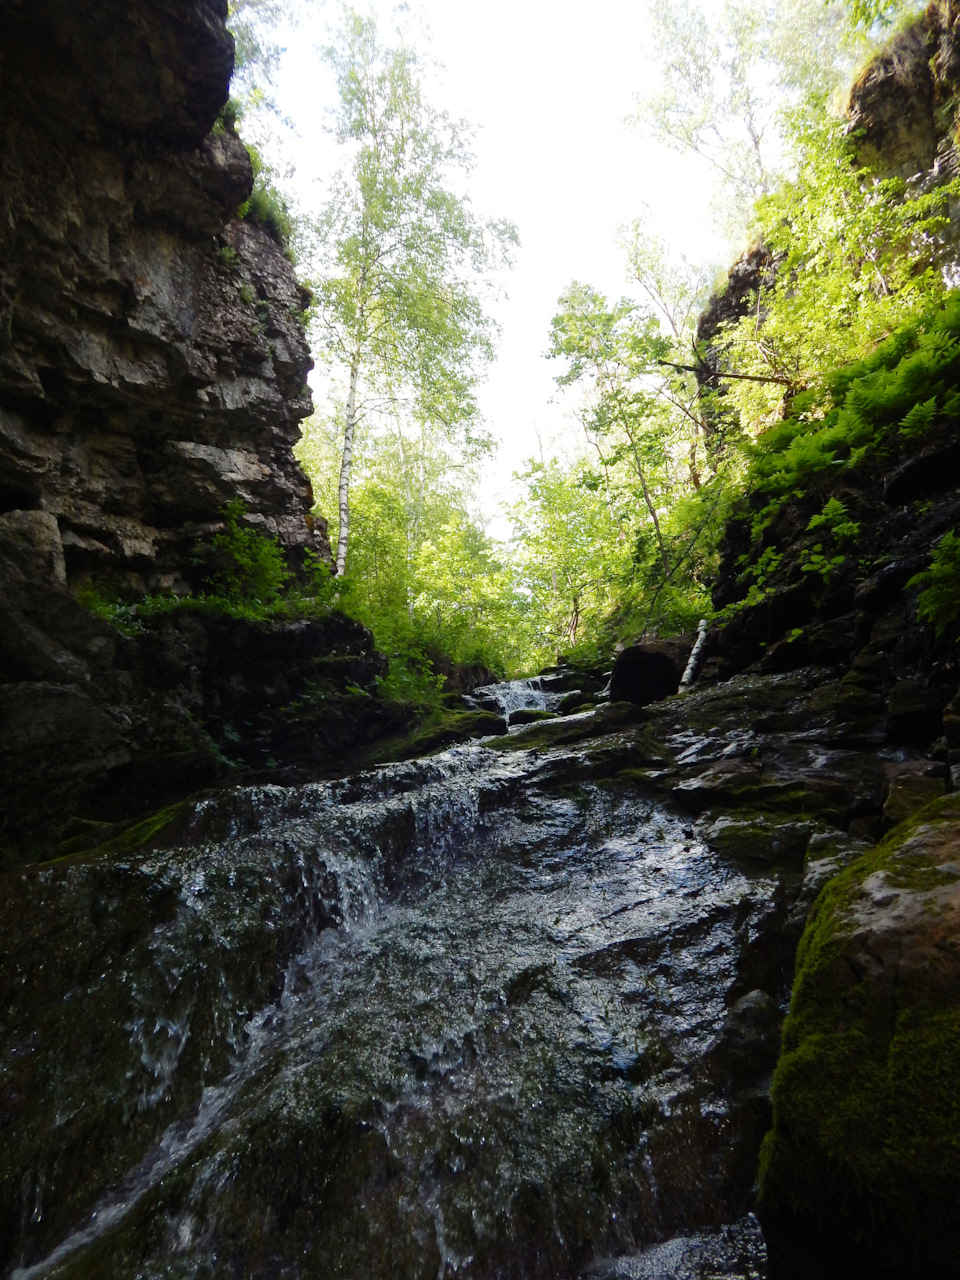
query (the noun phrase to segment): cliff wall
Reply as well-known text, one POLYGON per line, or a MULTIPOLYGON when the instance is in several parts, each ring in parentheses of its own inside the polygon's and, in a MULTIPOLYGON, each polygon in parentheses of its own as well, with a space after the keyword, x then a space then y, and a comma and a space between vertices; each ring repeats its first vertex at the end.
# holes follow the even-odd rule
MULTIPOLYGON (((870 426, 857 449, 839 433, 825 462, 780 488, 758 486, 730 526, 713 604, 731 615, 714 628, 707 670, 737 709, 732 723, 760 736, 790 729, 793 743, 766 740, 731 751, 713 774, 679 784, 732 808, 738 789, 770 806, 781 749, 780 785, 794 785, 801 800, 785 829, 795 837, 816 807, 805 789, 827 791, 841 769, 846 846, 831 845, 827 862, 811 841, 805 854, 803 905, 813 904, 799 947, 791 1002, 772 1090, 773 1123, 761 1156, 758 1207, 775 1279, 951 1275, 960 1245, 952 1208, 960 1191, 960 1139, 954 1093, 960 1052, 958 963, 960 716, 958 626, 945 612, 938 627, 919 615, 921 578, 935 548, 960 526, 960 452, 954 394, 960 374, 954 343, 959 324, 956 301, 898 356, 890 346, 834 382, 825 412, 806 421, 810 442, 856 400, 870 426), (786 714, 779 693, 804 680, 809 686, 786 714), (914 429, 908 410, 922 400, 931 410, 922 430, 914 429), (938 336, 945 344, 943 358, 926 360, 938 336), (748 603, 750 583, 764 586, 748 603)), ((957 143, 960 78, 960 4, 942 0, 894 38, 854 84, 847 109, 858 160, 877 176, 905 179, 908 197, 946 183, 960 172, 957 143)), ((951 198, 948 222, 932 252, 955 280, 960 208, 951 198)), ((729 838, 737 817, 721 812, 714 832, 729 838)))
POLYGON ((898 176, 906 180, 935 176, 955 176, 958 170, 956 140, 957 92, 960 87, 960 7, 956 0, 932 0, 920 18, 895 35, 880 54, 869 63, 852 86, 847 109, 850 133, 856 140, 859 160, 879 177, 898 176))
MULTIPOLYGON (((312 490, 290 451, 311 404, 306 379, 311 363, 300 316, 308 299, 281 247, 262 226, 236 215, 252 188, 251 165, 243 143, 217 119, 227 97, 234 56, 224 0, 6 0, 0 26, 0 846, 13 860, 36 857, 65 832, 148 805, 222 774, 232 760, 249 766, 282 759, 289 721, 268 718, 317 682, 363 684, 384 669, 367 632, 344 619, 271 626, 180 618, 141 636, 126 636, 78 606, 72 591, 89 579, 133 591, 188 592, 193 545, 219 528, 221 506, 239 496, 252 526, 278 539, 294 566, 307 548, 329 556, 323 522, 309 519, 312 490)), ((328 715, 318 741, 340 749, 328 715)))
POLYGON ((293 550, 314 543, 305 518, 311 504, 310 486, 289 452, 311 403, 305 379, 311 363, 298 315, 307 301, 279 247, 262 227, 234 216, 253 186, 250 161, 238 136, 214 125, 228 92, 233 53, 222 0, 124 4, 22 3, 16 0, 6 17, 0 52, 0 431, 0 536, 16 544, 27 534, 46 547, 55 580, 110 570, 150 590, 179 583, 188 547, 215 522, 219 505, 240 494, 254 522, 293 550))

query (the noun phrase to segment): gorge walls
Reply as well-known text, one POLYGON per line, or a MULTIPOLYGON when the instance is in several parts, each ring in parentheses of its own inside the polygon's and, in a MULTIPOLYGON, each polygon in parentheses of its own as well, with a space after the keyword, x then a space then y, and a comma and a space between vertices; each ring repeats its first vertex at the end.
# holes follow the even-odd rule
POLYGON ((323 522, 311 520, 312 489, 290 451, 311 404, 306 379, 311 363, 301 318, 309 297, 270 230, 238 215, 254 181, 246 147, 219 115, 227 99, 234 55, 224 0, 9 0, 0 19, 0 595, 0 843, 33 856, 45 836, 100 815, 102 804, 131 808, 218 774, 223 741, 240 741, 263 709, 295 697, 331 647, 346 658, 351 680, 371 678, 381 669, 367 632, 342 620, 323 627, 213 627, 183 618, 150 637, 125 636, 79 607, 71 593, 89 579, 131 592, 188 592, 192 548, 219 528, 223 504, 241 498, 249 525, 277 539, 294 567, 307 549, 329 556, 323 522))
POLYGON ((308 482, 289 452, 311 403, 305 381, 311 363, 298 315, 307 301, 279 247, 262 227, 234 216, 252 189, 251 165, 240 138, 215 123, 228 94, 233 39, 225 29, 226 3, 58 4, 9 5, 0 56, 4 127, 0 155, 0 494, 4 545, 16 547, 26 538, 46 547, 53 580, 110 569, 149 588, 177 583, 189 545, 216 520, 218 507, 239 493, 257 524, 292 549, 315 543, 305 518, 312 501, 308 482))

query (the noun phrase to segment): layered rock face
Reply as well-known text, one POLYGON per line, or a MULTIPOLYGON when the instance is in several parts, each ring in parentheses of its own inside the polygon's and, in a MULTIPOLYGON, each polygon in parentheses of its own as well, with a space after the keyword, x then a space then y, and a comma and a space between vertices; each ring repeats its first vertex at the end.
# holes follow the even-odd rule
MULTIPOLYGON (((960 88, 960 4, 955 0, 932 0, 920 19, 897 34, 878 57, 871 61, 853 86, 847 108, 850 135, 855 139, 858 162, 881 178, 896 177, 905 180, 908 196, 922 195, 948 183, 960 174, 960 154, 957 147, 958 95, 960 88)), ((955 273, 957 248, 960 243, 960 201, 950 196, 946 206, 947 222, 941 234, 941 255, 945 266, 955 273)))
POLYGON ((906 179, 938 170, 958 171, 954 127, 957 115, 956 96, 960 83, 960 43, 958 39, 960 7, 955 0, 932 0, 921 18, 894 37, 881 55, 871 61, 852 88, 848 107, 849 129, 857 140, 858 155, 862 163, 880 176, 897 176, 906 179))
POLYGON ((240 494, 255 523, 293 550, 316 542, 305 518, 311 504, 310 486, 289 452, 310 402, 305 380, 311 364, 298 314, 307 301, 281 251, 263 228, 232 215, 252 189, 251 165, 241 141, 229 131, 210 132, 228 92, 233 42, 224 25, 226 3, 69 4, 43 0, 7 6, 0 60, 4 127, 0 148, 0 506, 19 539, 27 530, 49 550, 54 579, 109 570, 148 589, 177 585, 189 546, 216 521, 219 506, 240 494))
POLYGON ((217 528, 224 503, 241 497, 251 525, 278 539, 294 566, 306 548, 329 555, 322 522, 310 520, 311 486, 291 454, 300 419, 311 409, 306 377, 311 364, 300 316, 308 299, 280 246, 263 227, 235 215, 252 187, 251 164, 241 140, 216 122, 227 96, 234 54, 223 0, 7 0, 0 23, 0 709, 0 842, 29 857, 70 820, 142 805, 222 772, 224 742, 236 745, 229 757, 249 763, 278 755, 260 714, 328 678, 316 663, 331 650, 352 680, 373 678, 383 668, 364 629, 342 622, 322 628, 176 624, 159 637, 125 637, 78 606, 70 590, 88 578, 139 591, 188 590, 192 546, 217 528), (261 745, 237 743, 248 731, 261 745))

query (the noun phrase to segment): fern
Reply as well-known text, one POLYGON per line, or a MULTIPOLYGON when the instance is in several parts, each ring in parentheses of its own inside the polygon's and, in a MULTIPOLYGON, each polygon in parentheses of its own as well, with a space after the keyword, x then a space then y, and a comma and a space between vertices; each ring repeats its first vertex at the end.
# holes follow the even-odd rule
POLYGON ((916 403, 903 418, 899 429, 901 434, 911 440, 920 439, 933 425, 937 416, 937 396, 932 396, 928 400, 916 403))
POLYGON ((932 624, 937 635, 941 637, 960 622, 960 537, 954 530, 943 536, 933 551, 929 567, 911 578, 907 585, 920 587, 917 614, 918 620, 932 624))

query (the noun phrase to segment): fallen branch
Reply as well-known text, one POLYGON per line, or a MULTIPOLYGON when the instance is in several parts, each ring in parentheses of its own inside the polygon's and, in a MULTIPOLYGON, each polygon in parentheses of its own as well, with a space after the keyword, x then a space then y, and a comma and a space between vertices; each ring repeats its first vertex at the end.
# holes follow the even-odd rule
POLYGON ((695 679, 699 665, 700 655, 707 638, 707 619, 701 619, 699 623, 698 636, 692 648, 690 656, 680 682, 679 688, 683 689, 692 685, 695 679))
POLYGON ((783 376, 773 376, 751 375, 716 370, 707 365, 691 366, 660 359, 657 363, 679 370, 693 373, 706 379, 719 380, 731 379, 738 380, 747 380, 765 383, 771 383, 786 386, 792 385, 792 380, 783 376))

